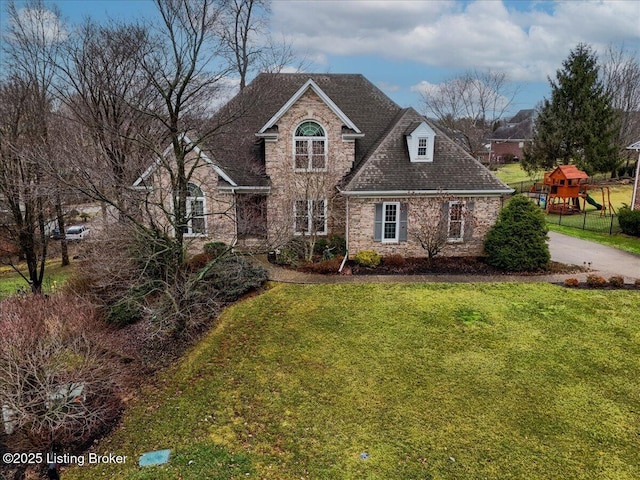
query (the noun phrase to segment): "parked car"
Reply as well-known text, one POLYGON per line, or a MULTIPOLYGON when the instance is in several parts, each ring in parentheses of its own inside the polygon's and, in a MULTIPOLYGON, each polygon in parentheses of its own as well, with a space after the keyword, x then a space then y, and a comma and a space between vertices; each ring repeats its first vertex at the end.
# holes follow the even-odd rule
POLYGON ((72 226, 66 229, 66 240, 80 240, 85 238, 90 234, 90 229, 83 225, 75 225, 77 226, 72 226))

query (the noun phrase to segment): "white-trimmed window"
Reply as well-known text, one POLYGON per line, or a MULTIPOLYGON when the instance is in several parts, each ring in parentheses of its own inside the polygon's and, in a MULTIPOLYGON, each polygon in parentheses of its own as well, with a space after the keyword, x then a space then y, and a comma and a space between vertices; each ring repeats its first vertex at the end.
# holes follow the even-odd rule
POLYGON ((186 208, 186 213, 187 223, 184 232, 185 235, 198 236, 206 234, 205 207, 205 197, 200 187, 192 183, 188 183, 187 187, 186 208))
POLYGON ((400 211, 400 202, 384 202, 382 212, 382 242, 399 242, 400 211))
POLYGON ((294 214, 295 222, 294 229, 296 235, 310 234, 323 235, 327 234, 327 204, 325 200, 297 200, 294 204, 294 214))
POLYGON ((449 214, 448 219, 447 240, 450 242, 462 242, 464 239, 464 209, 465 207, 464 202, 458 201, 451 201, 449 204, 449 214))
POLYGON ((428 155, 429 149, 428 151, 429 138, 427 137, 419 137, 418 140, 418 149, 417 154, 418 158, 426 158, 428 155))
POLYGON ((296 171, 319 171, 326 170, 327 152, 327 138, 324 130, 318 123, 311 121, 306 121, 297 127, 294 137, 294 167, 296 171))

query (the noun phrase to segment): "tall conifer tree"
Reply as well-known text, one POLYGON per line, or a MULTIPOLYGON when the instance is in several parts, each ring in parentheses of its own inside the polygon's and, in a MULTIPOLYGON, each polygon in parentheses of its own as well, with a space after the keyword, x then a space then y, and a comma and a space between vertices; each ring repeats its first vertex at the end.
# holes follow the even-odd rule
POLYGON ((610 99, 599 76, 599 68, 596 55, 588 45, 580 43, 563 63, 563 68, 556 72, 556 81, 549 79, 551 86, 551 100, 545 99, 539 112, 532 144, 526 149, 523 161, 524 169, 531 170, 551 168, 559 164, 574 164, 590 174, 614 171, 618 164, 617 151, 614 140, 617 136, 618 122, 610 99))

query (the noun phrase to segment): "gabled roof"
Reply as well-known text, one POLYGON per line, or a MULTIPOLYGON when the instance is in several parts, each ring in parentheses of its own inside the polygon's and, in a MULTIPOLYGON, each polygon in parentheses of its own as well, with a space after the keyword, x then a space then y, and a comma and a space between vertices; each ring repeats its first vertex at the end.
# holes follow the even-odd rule
POLYGON ((476 194, 510 194, 513 190, 494 176, 489 170, 472 157, 461 147, 446 136, 431 122, 425 121, 436 133, 433 162, 411 163, 405 139, 406 132, 411 130, 413 126, 426 120, 412 108, 402 109, 393 120, 370 153, 360 166, 348 179, 343 192, 354 195, 393 192, 444 192, 476 194))
POLYGON ((583 171, 579 170, 576 166, 572 165, 561 165, 549 173, 549 177, 555 178, 556 177, 563 177, 567 179, 587 179, 590 177, 583 171))
MULTIPOLYGON (((224 170, 214 163, 198 146, 194 144, 187 135, 182 135, 181 138, 185 143, 193 147, 193 152, 214 170, 221 179, 233 186, 237 186, 237 185, 224 170)), ((145 182, 156 169, 159 165, 162 159, 158 158, 136 179, 132 187, 143 187, 145 182)), ((171 153, 172 149, 171 144, 163 151, 162 156, 165 157, 171 153)))
POLYGON ((318 85, 310 78, 280 109, 259 131, 258 133, 263 133, 272 128, 281 117, 303 96, 306 91, 310 89, 314 91, 333 112, 337 116, 343 121, 344 126, 356 133, 362 133, 358 128, 318 85))
POLYGON ((277 74, 261 73, 242 92, 235 97, 217 114, 212 123, 218 126, 218 134, 202 149, 239 185, 268 185, 268 180, 264 174, 264 160, 263 139, 256 137, 256 133, 277 133, 277 121, 288 107, 295 103, 294 99, 310 88, 330 100, 329 106, 334 105, 336 114, 345 121, 343 133, 355 135, 356 143, 355 164, 360 163, 383 133, 392 119, 402 109, 361 74, 319 74, 285 73, 277 74), (233 121, 225 120, 234 117, 233 121))

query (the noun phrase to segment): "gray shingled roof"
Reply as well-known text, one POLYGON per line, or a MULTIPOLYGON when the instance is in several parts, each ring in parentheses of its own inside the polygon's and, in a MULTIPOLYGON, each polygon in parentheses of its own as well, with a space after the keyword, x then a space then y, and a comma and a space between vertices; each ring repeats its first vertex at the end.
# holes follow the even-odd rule
POLYGON ((414 109, 409 108, 402 111, 393 125, 379 142, 377 147, 371 155, 351 177, 344 190, 351 192, 363 192, 376 191, 381 192, 402 191, 507 191, 509 187, 496 178, 492 173, 472 157, 462 148, 442 133, 432 122, 424 120, 414 109), (405 139, 406 132, 422 121, 426 121, 436 133, 433 162, 411 162, 405 139))
POLYGON ((213 121, 224 125, 230 117, 236 115, 237 119, 221 127, 220 132, 204 149, 224 171, 240 185, 267 185, 267 179, 259 172, 264 163, 263 152, 260 139, 254 136, 290 98, 311 78, 366 136, 356 141, 356 165, 363 159, 385 130, 388 124, 401 109, 379 89, 360 74, 259 74, 244 91, 229 102, 213 121))
MULTIPOLYGON (((402 109, 363 76, 358 74, 260 74, 244 91, 229 102, 212 120, 219 128, 219 133, 203 150, 240 186, 263 186, 269 183, 263 172, 264 164, 263 140, 254 136, 308 80, 312 79, 362 132, 365 137, 356 139, 356 154, 354 170, 345 180, 349 190, 483 190, 492 191, 509 189, 505 185, 434 126, 432 121, 427 123, 437 132, 433 163, 410 163, 405 140, 406 131, 419 125, 424 119, 413 109, 402 109)), ((269 131, 278 131, 275 127, 269 131)))

